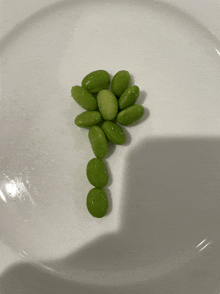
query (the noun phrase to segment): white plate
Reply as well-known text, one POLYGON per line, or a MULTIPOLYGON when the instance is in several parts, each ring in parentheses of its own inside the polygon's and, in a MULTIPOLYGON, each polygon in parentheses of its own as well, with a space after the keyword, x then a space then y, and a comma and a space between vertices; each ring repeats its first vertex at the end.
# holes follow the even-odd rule
MULTIPOLYGON (((29 262, 26 266, 37 275, 33 265, 53 273, 55 277, 72 281, 74 290, 79 281, 87 289, 99 287, 93 291, 120 291, 128 293, 134 286, 137 293, 146 293, 146 289, 153 293, 188 293, 215 293, 220 287, 219 231, 220 215, 220 130, 219 125, 220 101, 219 97, 220 47, 218 36, 213 34, 209 28, 186 13, 164 2, 138 1, 98 1, 61 1, 37 12, 16 26, 4 36, 1 44, 2 64, 2 75, 0 119, 1 132, 0 167, 0 232, 3 242, 29 262), (108 192, 111 204, 110 213, 103 219, 92 218, 87 211, 85 203, 86 196, 91 186, 86 179, 85 170, 87 162, 94 156, 89 143, 87 130, 77 128, 74 124, 75 116, 83 111, 71 98, 70 91, 72 86, 80 83, 83 77, 90 71, 103 68, 113 75, 120 69, 126 69, 132 74, 133 82, 141 88, 140 102, 146 109, 146 114, 141 124, 126 128, 128 143, 123 146, 117 146, 106 159, 111 176, 108 192)), ((4 286, 13 273, 25 272, 25 266, 20 271, 12 268, 2 276, 4 286)), ((63 283, 60 279, 55 288, 63 283)))

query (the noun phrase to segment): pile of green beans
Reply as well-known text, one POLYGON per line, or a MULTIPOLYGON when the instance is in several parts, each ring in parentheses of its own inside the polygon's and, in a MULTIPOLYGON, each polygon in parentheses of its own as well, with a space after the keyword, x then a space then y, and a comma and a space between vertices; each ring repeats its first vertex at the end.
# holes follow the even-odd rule
POLYGON ((121 126, 128 126, 134 124, 143 116, 145 111, 143 106, 139 104, 135 104, 139 96, 139 87, 135 85, 131 87, 131 77, 129 72, 125 70, 118 71, 113 77, 111 83, 110 74, 104 70, 97 70, 90 73, 83 78, 81 85, 72 87, 71 92, 72 97, 80 106, 86 110, 80 114, 75 119, 76 126, 89 129, 88 135, 95 158, 91 159, 87 165, 86 171, 87 179, 94 188, 89 191, 86 202, 88 210, 93 217, 101 218, 106 215, 109 207, 107 194, 104 188, 108 183, 109 177, 107 167, 103 159, 106 157, 108 149, 108 141, 118 145, 123 145, 126 141, 126 136, 121 126))

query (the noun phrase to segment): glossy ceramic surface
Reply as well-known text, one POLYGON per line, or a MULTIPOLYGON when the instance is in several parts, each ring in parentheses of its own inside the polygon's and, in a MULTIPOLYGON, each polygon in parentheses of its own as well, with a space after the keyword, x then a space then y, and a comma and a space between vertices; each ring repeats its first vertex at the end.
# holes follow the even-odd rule
POLYGON ((0 233, 2 241, 21 258, 21 263, 2 272, 1 285, 3 293, 17 293, 9 281, 13 275, 24 293, 29 293, 27 288, 38 293, 34 280, 42 286, 41 293, 55 293, 61 288, 79 293, 139 293, 218 294, 220 286, 220 242, 219 238, 220 208, 220 82, 220 46, 214 8, 220 9, 216 2, 210 3, 210 11, 205 12, 203 3, 195 11, 179 0, 176 5, 161 1, 97 1, 59 1, 32 11, 8 32, 6 25, 1 44, 2 63, 0 118, 1 143, 0 148, 0 233), (88 130, 76 128, 73 120, 82 110, 71 98, 70 91, 72 86, 78 84, 87 73, 97 69, 105 69, 113 76, 119 69, 127 69, 132 75, 132 82, 140 87, 141 93, 138 101, 145 107, 146 113, 140 124, 125 128, 128 140, 125 145, 111 149, 106 160, 112 178, 107 188, 111 206, 109 214, 102 219, 93 219, 86 209, 85 198, 91 186, 86 179, 85 171, 87 162, 94 157, 88 139, 88 130), (33 279, 25 283, 21 277, 28 272, 33 279), (204 24, 198 16, 212 14, 213 18, 203 18, 204 24))

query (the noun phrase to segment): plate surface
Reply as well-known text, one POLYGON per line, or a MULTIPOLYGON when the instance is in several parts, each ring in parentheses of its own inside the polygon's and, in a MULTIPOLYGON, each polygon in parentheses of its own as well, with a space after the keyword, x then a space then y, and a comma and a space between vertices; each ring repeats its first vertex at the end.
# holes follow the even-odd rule
MULTIPOLYGON (((22 256, 24 260, 52 273, 57 277, 100 289, 111 286, 116 291, 131 291, 131 285, 141 293, 146 293, 146 289, 154 293, 177 293, 215 293, 220 286, 219 232, 220 214, 220 105, 219 95, 220 91, 220 44, 218 38, 207 28, 187 14, 168 4, 152 1, 65 1, 57 3, 39 11, 17 26, 3 38, 1 45, 2 67, 0 122, 1 139, 0 152, 0 236, 5 244, 22 256), (76 128, 73 120, 83 109, 74 102, 70 94, 71 87, 80 83, 85 74, 97 69, 105 69, 113 76, 118 70, 127 69, 132 75, 132 83, 138 85, 141 91, 139 102, 146 108, 146 114, 141 123, 126 129, 127 144, 111 149, 106 160, 111 177, 107 190, 111 205, 110 213, 104 219, 95 219, 88 214, 85 203, 86 196, 91 187, 86 178, 85 171, 87 162, 94 157, 88 139, 88 130, 76 128)), ((3 277, 3 285, 10 276, 10 272, 3 277)))

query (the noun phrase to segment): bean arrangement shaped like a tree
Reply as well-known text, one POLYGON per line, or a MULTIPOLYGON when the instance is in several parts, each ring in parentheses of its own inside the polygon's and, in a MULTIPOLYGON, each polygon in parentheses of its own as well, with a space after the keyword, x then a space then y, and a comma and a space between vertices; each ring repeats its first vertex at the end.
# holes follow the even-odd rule
POLYGON ((76 126, 89 129, 88 135, 95 158, 92 158, 87 165, 86 170, 87 179, 94 188, 88 192, 86 202, 88 210, 93 217, 101 218, 106 215, 109 205, 107 194, 104 188, 108 183, 109 177, 107 167, 103 159, 106 157, 108 149, 108 141, 114 144, 123 145, 126 140, 126 136, 120 125, 127 126, 134 124, 143 116, 145 111, 143 106, 139 104, 135 104, 139 96, 139 87, 135 85, 131 87, 131 77, 129 72, 125 70, 118 71, 114 76, 111 83, 110 74, 104 70, 97 70, 90 73, 83 78, 81 85, 72 87, 71 92, 73 98, 80 106, 86 110, 80 114, 75 119, 76 126))

